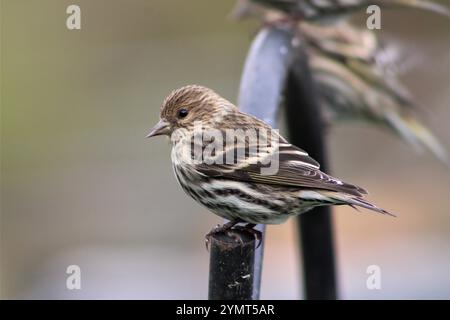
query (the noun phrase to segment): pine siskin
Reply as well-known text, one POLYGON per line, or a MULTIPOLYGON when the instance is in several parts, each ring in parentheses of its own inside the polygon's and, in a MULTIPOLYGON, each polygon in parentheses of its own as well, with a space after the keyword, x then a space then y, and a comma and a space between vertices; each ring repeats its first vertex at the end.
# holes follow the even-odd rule
POLYGON ((328 122, 351 121, 365 121, 381 128, 390 130, 418 150, 428 150, 442 162, 448 164, 449 160, 446 150, 432 132, 423 122, 421 115, 424 110, 414 102, 414 98, 410 92, 400 81, 397 69, 397 57, 392 56, 392 47, 382 45, 374 32, 363 28, 359 28, 347 22, 343 21, 332 25, 321 25, 304 22, 299 24, 299 30, 305 39, 311 68, 322 104, 325 118, 328 122))
POLYGON ((439 0, 239 0, 233 11, 233 16, 239 18, 261 11, 261 8, 266 8, 275 9, 296 18, 304 20, 319 20, 333 18, 338 18, 366 8, 370 5, 377 5, 382 8, 397 7, 409 7, 429 11, 448 16, 450 16, 450 9, 436 2, 439 0))
POLYGON ((292 145, 267 124, 252 116, 239 111, 237 107, 211 90, 202 86, 190 85, 174 91, 164 100, 160 115, 160 120, 147 136, 168 135, 172 143, 171 159, 175 175, 183 190, 195 200, 219 216, 231 221, 220 228, 216 228, 213 232, 227 231, 237 223, 246 222, 250 231, 255 224, 280 224, 290 217, 307 211, 317 206, 330 205, 345 205, 362 207, 384 214, 391 214, 363 199, 364 189, 327 175, 319 169, 319 164, 304 151, 292 145))
MULTIPOLYGON (((342 12, 324 10, 331 5, 329 0, 318 1, 282 0, 253 0, 249 1, 238 1, 237 9, 244 9, 248 4, 252 6, 249 13, 260 16, 266 24, 291 23, 295 28, 297 35, 305 45, 312 73, 322 107, 322 114, 326 122, 330 124, 347 121, 352 122, 361 121, 372 124, 382 129, 391 131, 419 151, 429 151, 444 164, 450 165, 450 159, 446 149, 427 126, 423 120, 424 109, 416 104, 413 96, 400 80, 398 64, 399 55, 392 55, 395 43, 387 41, 382 44, 375 31, 360 27, 345 19, 327 19, 332 12, 342 12), (305 6, 325 7, 312 19, 297 20, 298 11, 305 6), (255 3, 266 4, 255 8, 255 3), (266 10, 277 7, 281 10, 266 10), (325 19, 329 23, 320 23, 325 19)), ((430 1, 404 0, 394 0, 390 1, 379 1, 380 7, 388 7, 393 4, 408 6, 430 11, 450 17, 450 9, 442 5, 430 1)), ((355 1, 335 1, 334 5, 349 9, 359 9, 364 1, 355 1)), ((242 16, 246 12, 239 10, 234 14, 242 16)))

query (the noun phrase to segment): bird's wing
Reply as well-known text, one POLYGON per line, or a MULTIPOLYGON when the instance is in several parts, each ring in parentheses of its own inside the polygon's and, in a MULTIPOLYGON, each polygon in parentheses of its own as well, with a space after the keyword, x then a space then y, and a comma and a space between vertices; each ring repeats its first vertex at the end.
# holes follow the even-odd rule
POLYGON ((345 193, 357 196, 367 193, 364 189, 339 180, 320 171, 318 163, 313 159, 303 150, 289 143, 281 136, 276 132, 272 132, 274 140, 268 139, 272 143, 258 143, 256 147, 248 138, 242 137, 238 138, 235 144, 225 146, 225 153, 215 152, 213 158, 209 158, 209 161, 203 161, 195 165, 195 169, 201 174, 210 177, 274 185, 288 187, 294 187, 306 189, 319 189, 345 193), (223 155, 227 153, 234 155, 233 162, 227 161, 223 155), (244 157, 235 157, 239 153, 244 157), (220 157, 221 161, 217 161, 220 157))

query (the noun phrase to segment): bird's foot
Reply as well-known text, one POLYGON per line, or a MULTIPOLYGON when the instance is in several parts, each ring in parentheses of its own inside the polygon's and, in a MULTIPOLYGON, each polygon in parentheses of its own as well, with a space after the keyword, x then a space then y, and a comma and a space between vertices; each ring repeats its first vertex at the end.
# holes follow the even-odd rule
POLYGON ((230 232, 231 230, 239 221, 232 221, 228 222, 223 225, 216 225, 205 237, 205 242, 206 248, 209 252, 209 244, 211 241, 211 237, 216 234, 223 233, 224 233, 230 236, 236 240, 237 235, 235 233, 234 235, 230 232))
POLYGON ((240 230, 248 232, 252 234, 258 242, 256 249, 261 245, 262 239, 262 232, 253 228, 257 225, 255 224, 249 223, 244 226, 235 226, 239 221, 235 222, 234 220, 222 225, 218 225, 209 232, 205 237, 205 241, 206 249, 209 250, 209 245, 211 241, 211 237, 216 234, 223 233, 232 238, 237 242, 239 242, 242 246, 244 243, 241 236, 233 232, 233 230, 240 230))
MULTIPOLYGON (((257 239, 257 244, 256 248, 259 248, 262 242, 262 232, 253 228, 257 225, 255 224, 249 223, 244 226, 237 226, 233 228, 236 229, 246 231, 252 234, 255 238, 256 241, 257 239)), ((242 239, 241 240, 242 242, 242 239)))

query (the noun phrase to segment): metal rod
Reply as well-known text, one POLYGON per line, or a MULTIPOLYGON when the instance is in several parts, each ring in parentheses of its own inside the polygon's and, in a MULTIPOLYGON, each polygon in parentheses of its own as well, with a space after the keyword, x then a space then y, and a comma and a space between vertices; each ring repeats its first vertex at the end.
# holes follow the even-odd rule
MULTIPOLYGON (((273 127, 276 127, 276 122, 280 101, 282 96, 287 75, 289 68, 297 53, 295 49, 292 45, 292 35, 291 30, 273 27, 266 27, 261 30, 255 38, 248 53, 244 67, 239 92, 238 105, 241 110, 255 116, 269 124, 273 127)), ((260 293, 265 231, 265 225, 259 225, 255 227, 263 233, 263 241, 256 251, 254 273, 255 271, 253 299, 259 299, 260 293)))
POLYGON ((236 238, 221 233, 212 235, 210 246, 210 258, 209 291, 208 299, 213 300, 222 300, 226 299, 241 300, 251 300, 253 297, 253 293, 255 249, 255 240, 254 235, 247 231, 239 230, 233 230, 232 233, 243 241, 236 241, 236 238))
MULTIPOLYGON (((300 237, 301 250, 303 265, 304 288, 306 299, 337 299, 337 292, 332 220, 330 207, 319 207, 297 217, 300 237)), ((317 97, 308 63, 306 54, 301 54, 299 59, 295 62, 287 80, 286 89, 286 109, 288 129, 290 142, 305 150, 316 160, 320 163, 322 171, 327 171, 327 159, 325 143, 323 136, 324 130, 317 97)))
MULTIPOLYGON (((320 116, 310 71, 306 60, 307 56, 297 42, 292 40, 295 35, 291 29, 272 26, 262 29, 253 42, 246 60, 241 81, 238 105, 243 111, 254 115, 275 127, 279 105, 284 89, 286 94, 287 119, 292 142, 307 150, 317 160, 326 167, 325 149, 322 134, 320 116)), ((252 235, 241 244, 231 237, 221 235, 212 237, 211 246, 209 290, 209 299, 259 299, 264 243, 255 251, 255 242, 252 235)), ((329 208, 320 208, 299 217, 299 226, 302 248, 306 297, 308 299, 336 299, 336 282, 334 262, 332 227, 329 208)), ((258 225, 258 229, 264 232, 264 226, 258 225)))
MULTIPOLYGON (((296 52, 292 46, 292 35, 290 31, 277 28, 264 28, 256 36, 249 50, 242 75, 239 93, 238 105, 242 111, 254 115, 272 125, 276 126, 276 118, 286 79, 289 68, 296 52)), ((262 224, 255 227, 263 233, 263 241, 254 253, 253 266, 248 266, 247 251, 240 251, 236 249, 231 257, 223 258, 228 253, 220 250, 212 249, 211 254, 209 295, 210 299, 243 299, 242 292, 231 291, 226 287, 231 279, 221 279, 217 277, 219 265, 214 260, 222 261, 220 268, 231 271, 233 265, 251 271, 252 291, 251 299, 259 300, 262 268, 265 228, 262 224), (243 265, 237 264, 239 260, 243 265), (218 278, 219 282, 215 283, 218 278)))

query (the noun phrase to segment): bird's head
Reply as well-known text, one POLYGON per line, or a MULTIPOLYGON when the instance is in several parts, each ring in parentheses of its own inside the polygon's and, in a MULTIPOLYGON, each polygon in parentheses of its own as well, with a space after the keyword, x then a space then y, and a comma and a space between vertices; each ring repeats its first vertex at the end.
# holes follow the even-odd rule
POLYGON ((199 122, 204 126, 210 126, 221 121, 224 115, 237 109, 234 105, 220 96, 212 90, 203 86, 193 85, 188 85, 174 91, 164 100, 160 114, 160 121, 152 128, 147 137, 151 137, 159 135, 166 135, 170 136, 176 129, 185 129, 190 130, 194 128, 194 124, 199 122))

